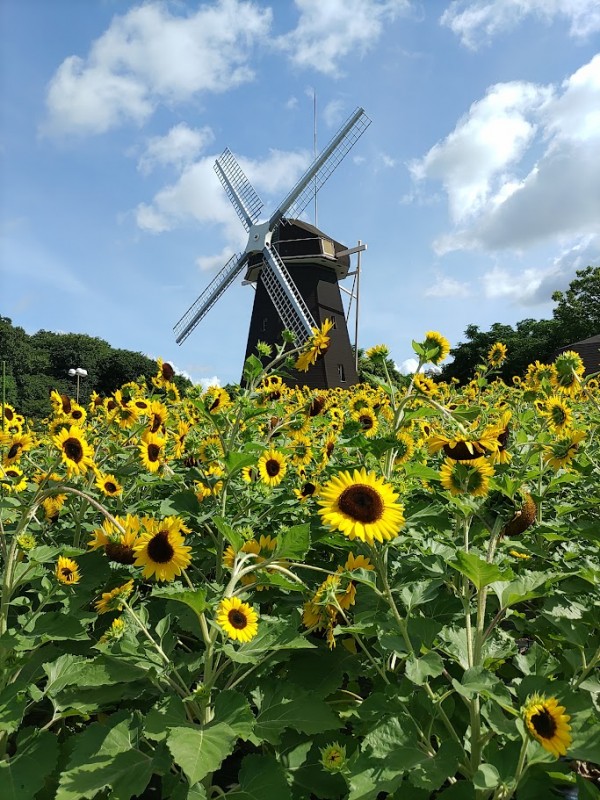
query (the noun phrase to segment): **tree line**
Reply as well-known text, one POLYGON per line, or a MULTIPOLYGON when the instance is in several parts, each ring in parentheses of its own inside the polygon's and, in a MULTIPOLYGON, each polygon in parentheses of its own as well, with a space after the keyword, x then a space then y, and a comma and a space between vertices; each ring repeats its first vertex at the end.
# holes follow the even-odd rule
MULTIPOLYGON (((84 368, 88 375, 80 380, 79 397, 81 404, 86 404, 94 391, 103 396, 109 395, 124 383, 144 377, 149 381, 156 372, 156 361, 139 352, 114 348, 105 340, 83 334, 67 333, 57 333, 41 330, 30 336, 23 328, 13 325, 11 319, 0 315, 0 362, 4 362, 4 388, 5 400, 27 417, 44 417, 50 412, 49 395, 52 389, 75 397, 75 379, 68 376, 69 369, 84 368)), ((192 384, 189 380, 181 376, 174 376, 179 389, 183 390, 192 384)))
POLYGON ((469 325, 465 331, 466 341, 460 343, 449 352, 454 359, 442 368, 441 380, 456 378, 462 383, 471 379, 478 364, 484 363, 490 347, 498 340, 507 346, 509 355, 499 371, 500 377, 508 383, 514 375, 522 376, 529 365, 537 360, 543 363, 552 362, 558 349, 596 335, 600 334, 600 267, 590 266, 577 272, 566 291, 553 293, 552 298, 556 305, 551 319, 536 320, 528 318, 516 323, 515 327, 495 322, 488 331, 482 331, 475 325, 469 325))

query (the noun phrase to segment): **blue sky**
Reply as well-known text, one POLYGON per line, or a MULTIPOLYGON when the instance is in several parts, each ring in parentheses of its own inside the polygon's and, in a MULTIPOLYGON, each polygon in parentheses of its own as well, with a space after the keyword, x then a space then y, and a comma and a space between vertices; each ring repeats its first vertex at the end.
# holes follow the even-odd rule
POLYGON ((245 233, 212 170, 214 159, 227 145, 235 154, 270 212, 313 159, 313 90, 317 97, 317 136, 320 150, 356 106, 363 106, 373 123, 318 195, 318 226, 350 248, 360 239, 369 246, 362 259, 360 347, 387 342, 398 365, 411 357, 410 341, 435 328, 457 344, 467 326, 551 316, 551 292, 566 287, 577 269, 600 262, 600 8, 597 0, 229 0, 209 2, 126 2, 122 0, 4 0, 0 8, 0 157, 0 313, 32 333, 40 329, 91 334, 112 344, 169 360, 196 381, 239 380, 253 298, 252 288, 233 285, 181 347, 175 344, 172 327, 231 254, 245 245, 245 233))

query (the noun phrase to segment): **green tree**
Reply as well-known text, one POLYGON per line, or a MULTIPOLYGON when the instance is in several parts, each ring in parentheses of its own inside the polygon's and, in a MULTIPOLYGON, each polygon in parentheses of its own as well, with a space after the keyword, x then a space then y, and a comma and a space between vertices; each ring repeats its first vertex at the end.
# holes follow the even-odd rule
POLYGON ((589 266, 585 269, 577 271, 577 278, 572 281, 568 289, 564 292, 556 291, 551 297, 557 304, 552 316, 559 327, 559 336, 558 347, 573 343, 600 333, 600 267, 589 266))

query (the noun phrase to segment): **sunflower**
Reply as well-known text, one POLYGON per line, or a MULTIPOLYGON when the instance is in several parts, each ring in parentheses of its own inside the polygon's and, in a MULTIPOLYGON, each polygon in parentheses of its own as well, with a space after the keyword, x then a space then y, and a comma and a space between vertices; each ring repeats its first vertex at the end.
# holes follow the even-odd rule
POLYGON ((365 351, 365 356, 370 359, 379 358, 386 358, 390 355, 390 351, 387 345, 383 344, 373 346, 365 351))
POLYGON ((134 548, 136 559, 133 565, 143 567, 143 577, 148 578, 154 576, 155 580, 162 581, 171 581, 185 569, 191 562, 190 547, 184 545, 182 531, 187 531, 181 520, 176 517, 168 517, 161 521, 150 519, 144 520, 145 531, 141 534, 134 548))
POLYGON ((99 644, 105 644, 111 641, 120 639, 124 632, 126 627, 125 621, 120 616, 119 618, 114 619, 111 624, 99 640, 99 644))
POLYGON ((243 481, 248 484, 254 483, 259 478, 258 472, 256 467, 250 466, 246 466, 241 469, 241 476, 243 481))
POLYGON ((154 433, 147 431, 142 435, 142 443, 138 447, 142 463, 150 472, 157 472, 164 458, 164 450, 166 442, 166 438, 161 437, 154 433))
POLYGON ((218 460, 223 458, 223 446, 220 438, 216 435, 210 435, 202 440, 199 445, 199 455, 201 460, 206 463, 218 460))
POLYGON ((565 714, 565 707, 558 704, 558 700, 554 697, 545 698, 545 695, 535 694, 527 698, 522 710, 527 729, 531 736, 535 739, 548 751, 557 758, 561 756, 565 756, 572 740, 570 733, 571 727, 568 723, 571 717, 565 714))
POLYGON ((168 415, 168 409, 162 402, 154 400, 151 403, 149 411, 148 429, 151 434, 156 434, 160 431, 164 433, 164 428, 168 415))
POLYGON ((550 445, 544 446, 544 460, 555 470, 568 467, 578 451, 580 442, 584 439, 586 435, 584 431, 578 430, 575 430, 565 433, 550 445))
POLYGON ((80 426, 84 423, 87 415, 86 410, 81 406, 78 403, 72 402, 70 412, 66 416, 68 421, 72 424, 80 426))
POLYGON ((569 405, 559 397, 550 397, 542 407, 541 412, 547 420, 550 427, 553 431, 559 432, 563 431, 571 426, 573 419, 573 412, 569 405))
POLYGON ((42 507, 43 507, 46 519, 50 522, 55 522, 58 518, 61 510, 67 498, 67 494, 59 494, 47 498, 42 501, 42 507))
POLYGON ((0 486, 10 493, 17 493, 21 492, 27 488, 27 480, 20 468, 16 466, 10 466, 6 467, 0 467, 0 486), (7 480, 9 482, 3 482, 7 480))
POLYGON ((293 489, 294 494, 302 504, 311 498, 318 496, 320 492, 319 484, 307 480, 302 485, 300 489, 293 489))
POLYGON ((172 381, 175 375, 175 371, 171 363, 167 362, 164 362, 162 358, 158 357, 157 360, 157 374, 152 377, 152 384, 158 388, 166 387, 164 386, 172 381))
POLYGON ((185 450, 185 440, 191 428, 191 423, 183 420, 178 420, 177 431, 175 436, 174 457, 177 458, 182 458, 185 450))
POLYGON ((350 581, 345 589, 340 588, 341 577, 340 574, 328 575, 324 582, 318 587, 313 597, 304 604, 302 618, 303 625, 310 630, 324 631, 330 649, 335 648, 335 640, 333 631, 340 618, 340 609, 345 610, 354 604, 356 593, 354 583, 350 581))
POLYGON ((113 474, 105 474, 99 473, 95 485, 105 496, 117 496, 121 494, 123 489, 121 485, 113 474))
POLYGON ((134 581, 130 578, 126 583, 107 592, 103 592, 100 599, 95 604, 95 608, 98 614, 103 614, 112 611, 121 611, 123 607, 123 601, 127 599, 133 590, 134 581))
POLYGON ((18 433, 12 436, 0 434, 0 442, 6 449, 3 459, 3 463, 4 467, 13 465, 21 458, 22 454, 32 449, 35 443, 33 436, 27 433, 18 433))
POLYGON ((116 516, 116 521, 123 531, 108 520, 104 520, 101 526, 93 531, 93 538, 88 542, 88 546, 92 549, 104 548, 107 557, 113 562, 130 565, 134 563, 135 559, 134 548, 138 541, 141 525, 145 521, 134 515, 128 514, 124 517, 116 516))
POLYGON ((414 387, 423 394, 433 397, 437 394, 437 385, 431 378, 426 376, 421 373, 416 373, 414 376, 414 387))
POLYGON ((351 552, 350 552, 344 565, 343 569, 350 571, 353 571, 359 569, 363 569, 369 571, 373 571, 374 569, 368 557, 361 555, 356 556, 351 552))
POLYGON ((354 412, 351 416, 353 420, 357 422, 361 425, 362 431, 367 438, 371 438, 374 437, 378 429, 378 421, 375 413, 372 408, 366 407, 358 411, 354 412))
POLYGON ((218 608, 216 621, 229 638, 242 642, 242 643, 251 641, 257 635, 258 629, 258 615, 251 606, 243 602, 237 597, 230 597, 222 600, 218 608))
POLYGON ((491 427, 479 434, 475 433, 458 434, 454 436, 447 436, 441 433, 431 435, 427 441, 427 447, 431 455, 442 449, 449 459, 460 461, 475 460, 487 454, 497 451, 499 447, 498 434, 498 428, 491 427))
POLYGON ((258 463, 258 468, 261 480, 266 484, 273 487, 278 486, 281 482, 286 473, 287 469, 284 455, 275 450, 269 450, 262 455, 258 463))
POLYGON ((414 443, 412 438, 408 432, 399 430, 396 435, 397 442, 395 446, 396 452, 394 464, 395 466, 399 466, 409 461, 414 453, 414 443))
POLYGON ((428 361, 436 365, 446 358, 450 351, 450 345, 447 339, 441 333, 434 331, 428 331, 425 335, 425 339, 422 345, 423 349, 429 354, 428 361))
POLYGON ((58 435, 53 438, 53 442, 58 449, 61 450, 62 460, 67 465, 67 471, 70 476, 79 474, 84 475, 88 469, 93 468, 94 464, 93 459, 93 447, 86 442, 83 430, 77 426, 72 425, 67 429, 63 429, 58 435))
POLYGON ((228 393, 225 389, 215 386, 211 386, 206 391, 203 397, 206 409, 212 414, 220 413, 226 409, 232 402, 228 393))
POLYGON ((397 496, 389 485, 382 479, 363 468, 352 473, 345 471, 329 480, 321 490, 321 498, 318 502, 322 507, 319 511, 323 524, 333 530, 339 530, 350 539, 358 538, 371 544, 376 540, 382 542, 396 537, 404 523, 403 506, 396 502, 397 496))
POLYGON ((494 473, 493 467, 483 458, 465 461, 459 461, 447 458, 440 471, 441 485, 454 496, 468 494, 474 496, 485 496, 489 490, 489 479, 494 473))
POLYGON ((329 332, 333 327, 333 322, 327 317, 320 328, 312 328, 312 335, 305 344, 303 351, 298 358, 295 364, 295 368, 300 371, 307 372, 311 366, 315 364, 318 358, 326 352, 329 347, 329 332))
POLYGON ((490 348, 487 355, 487 359, 490 366, 496 368, 502 365, 507 356, 507 346, 500 342, 495 342, 490 348))
POLYGON ((320 748, 321 756, 321 765, 326 771, 334 773, 342 771, 346 762, 346 752, 345 748, 335 741, 334 743, 324 748, 320 748))
POLYGON ((55 571, 56 578, 61 583, 68 585, 73 585, 79 582, 81 578, 78 565, 74 560, 63 556, 59 556, 55 571))

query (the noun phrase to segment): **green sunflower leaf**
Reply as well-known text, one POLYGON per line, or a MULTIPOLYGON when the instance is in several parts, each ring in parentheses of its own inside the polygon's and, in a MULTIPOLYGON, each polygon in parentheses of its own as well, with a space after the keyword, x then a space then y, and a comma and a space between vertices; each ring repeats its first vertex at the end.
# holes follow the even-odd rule
POLYGON ((170 600, 180 602, 188 606, 198 615, 204 612, 209 606, 206 601, 206 590, 202 588, 198 588, 194 590, 185 589, 180 586, 167 586, 163 587, 155 587, 152 591, 152 596, 158 596, 170 600))
POLYGON ((229 525, 223 517, 216 515, 212 517, 213 523, 219 532, 229 543, 233 548, 235 552, 238 552, 244 544, 244 540, 242 536, 229 525))
POLYGON ((405 667, 405 674, 412 682, 418 685, 424 685, 427 681, 429 677, 436 677, 442 674, 444 667, 443 660, 439 654, 432 651, 419 658, 409 657, 406 662, 405 667))
POLYGON ((239 788, 225 795, 226 800, 263 800, 270 798, 281 800, 291 800, 292 796, 282 767, 274 756, 266 755, 249 755, 244 758, 239 775, 239 788))
POLYGON ((502 570, 494 564, 490 564, 473 553, 466 553, 462 550, 458 550, 454 559, 447 562, 450 566, 457 570, 467 577, 475 586, 479 590, 493 582, 513 578, 513 573, 511 569, 502 570))
POLYGON ((58 739, 48 731, 38 731, 31 728, 25 728, 18 735, 16 752, 8 759, 0 760, 0 783, 2 800, 31 800, 42 787, 46 778, 54 770, 58 757, 58 739))
POLYGON ((237 736, 230 726, 224 723, 216 723, 203 728, 199 726, 188 725, 170 728, 167 737, 167 745, 175 761, 181 768, 192 786, 207 775, 217 770, 225 758, 232 752, 237 736))
POLYGON ((303 733, 312 734, 327 730, 338 730, 341 726, 340 721, 325 702, 317 698, 310 692, 306 692, 291 686, 268 687, 264 694, 255 725, 255 735, 259 741, 264 739, 274 745, 278 742, 282 732, 289 727, 303 733))
POLYGON ((310 546, 310 523, 303 523, 305 524, 296 525, 283 532, 278 538, 278 543, 276 553, 278 557, 293 560, 301 560, 309 550, 310 546))
POLYGON ((67 768, 61 775, 55 800, 81 800, 94 797, 104 788, 109 787, 111 800, 127 800, 143 793, 153 773, 153 757, 138 748, 142 731, 142 717, 137 714, 130 715, 125 710, 115 714, 105 723, 94 723, 74 738, 74 744, 67 768))

